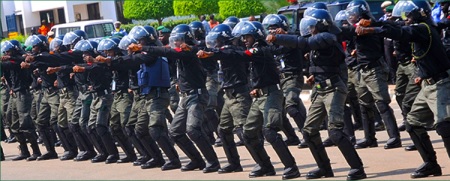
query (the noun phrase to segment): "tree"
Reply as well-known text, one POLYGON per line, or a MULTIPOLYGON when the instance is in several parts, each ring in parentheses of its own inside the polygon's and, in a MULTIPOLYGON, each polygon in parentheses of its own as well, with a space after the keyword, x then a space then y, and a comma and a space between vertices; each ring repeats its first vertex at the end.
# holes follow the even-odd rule
POLYGON ((266 13, 271 14, 276 14, 279 8, 290 5, 288 4, 290 3, 286 0, 271 0, 269 1, 265 0, 261 0, 262 3, 266 9, 266 13))
POLYGON ((218 4, 219 6, 219 14, 224 18, 231 16, 242 17, 246 17, 252 15, 257 15, 266 11, 266 9, 263 5, 261 1, 262 0, 219 0, 218 4))
POLYGON ((173 14, 173 10, 172 6, 173 4, 173 0, 125 0, 123 7, 124 7, 124 17, 126 18, 140 20, 152 19, 156 19, 158 21, 159 25, 162 25, 162 20, 166 17, 172 16, 173 14))
POLYGON ((213 14, 219 12, 218 0, 189 0, 191 1, 185 0, 174 0, 173 4, 174 14, 177 16, 195 15, 199 17, 201 15, 209 14, 213 14))

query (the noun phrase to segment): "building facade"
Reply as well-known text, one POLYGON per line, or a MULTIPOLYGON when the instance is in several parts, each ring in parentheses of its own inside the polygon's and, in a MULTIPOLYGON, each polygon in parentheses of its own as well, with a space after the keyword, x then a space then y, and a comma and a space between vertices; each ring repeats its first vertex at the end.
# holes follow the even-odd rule
POLYGON ((44 20, 48 23, 54 24, 58 24, 89 20, 108 19, 117 20, 115 1, 39 1, 30 0, 26 1, 1 1, 1 26, 3 37, 7 37, 8 33, 15 32, 25 35, 29 35, 32 27, 37 28, 41 25, 42 20, 44 20))

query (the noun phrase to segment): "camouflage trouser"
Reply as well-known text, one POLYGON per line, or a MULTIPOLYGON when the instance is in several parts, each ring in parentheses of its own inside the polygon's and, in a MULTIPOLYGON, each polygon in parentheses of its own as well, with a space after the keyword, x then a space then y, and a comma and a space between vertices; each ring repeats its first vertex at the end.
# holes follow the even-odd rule
POLYGON ((59 96, 60 98, 60 103, 58 109, 58 126, 62 128, 67 128, 69 122, 73 122, 74 118, 74 112, 76 107, 76 103, 79 93, 77 90, 73 91, 74 90, 67 90, 69 91, 60 92, 59 96))
POLYGON ((344 82, 341 81, 335 85, 331 88, 324 90, 318 90, 315 86, 313 89, 314 94, 311 95, 311 105, 309 109, 307 119, 303 128, 303 132, 313 135, 319 134, 320 128, 326 116, 328 115, 328 130, 337 129, 343 130, 344 126, 344 108, 345 102, 347 95, 347 89, 344 82))
MULTIPOLYGON (((422 83, 422 88, 416 98, 414 102, 410 111, 407 116, 407 122, 412 126, 423 126, 427 127, 431 125, 435 126, 439 123, 446 121, 450 121, 450 95, 448 92, 450 89, 450 78, 445 78, 431 85, 424 80, 422 83), (430 119, 434 117, 434 119, 430 119)), ((446 72, 450 73, 450 69, 446 72)))
POLYGON ((114 98, 113 103, 111 107, 110 118, 110 126, 111 130, 121 130, 127 125, 130 115, 132 104, 132 96, 126 91, 120 91, 122 92, 117 92, 114 94, 114 98))
POLYGON ((34 126, 30 115, 32 96, 28 89, 27 90, 21 91, 15 92, 11 95, 9 105, 11 107, 12 115, 12 121, 10 127, 12 132, 14 133, 25 132, 29 132, 34 131, 35 127, 34 126))
POLYGON ((406 116, 411 109, 411 107, 417 95, 420 91, 421 88, 420 85, 415 84, 416 68, 414 64, 410 62, 406 63, 400 63, 397 70, 396 77, 396 86, 395 90, 396 100, 400 107, 402 111, 402 115, 406 118, 406 116))
MULTIPOLYGON (((245 123, 247 118, 252 101, 249 92, 248 87, 246 91, 235 93, 231 93, 235 89, 227 89, 225 95, 223 96, 225 101, 224 105, 221 112, 220 118, 219 129, 232 131, 234 129, 238 127, 242 127, 245 123)), ((245 84, 243 87, 247 87, 245 84)))
POLYGON ((43 89, 43 96, 39 107, 40 107, 39 113, 37 118, 36 123, 38 130, 41 130, 41 128, 47 128, 57 124, 58 113, 59 101, 59 94, 57 90, 55 89, 50 90, 46 89, 43 89))

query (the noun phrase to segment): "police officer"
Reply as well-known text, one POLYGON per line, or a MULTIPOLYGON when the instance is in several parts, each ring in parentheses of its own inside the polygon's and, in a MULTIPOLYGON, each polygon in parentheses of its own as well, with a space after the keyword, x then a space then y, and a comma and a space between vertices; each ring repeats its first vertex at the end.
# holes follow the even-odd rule
POLYGON ((345 100, 347 95, 346 81, 343 81, 347 75, 341 67, 345 62, 344 60, 345 56, 342 47, 335 34, 340 31, 334 24, 328 11, 321 9, 314 9, 309 16, 305 16, 300 23, 300 32, 302 36, 292 35, 268 35, 267 40, 274 43, 306 50, 310 50, 310 58, 311 64, 310 71, 311 75, 306 82, 313 85, 316 93, 311 97, 312 101, 308 116, 303 129, 304 137, 319 168, 309 172, 306 177, 309 179, 334 176, 327 153, 322 143, 319 132, 320 126, 326 115, 329 117, 328 126, 331 140, 336 144, 351 168, 347 178, 349 180, 363 179, 367 177, 364 171, 363 164, 355 149, 348 138, 343 131, 344 123, 343 121, 345 100), (305 38, 307 36, 311 37, 305 38))
MULTIPOLYGON (((155 143, 155 153, 151 153, 152 160, 142 165, 141 168, 148 168, 161 167, 162 171, 181 168, 181 163, 177 152, 171 143, 168 136, 167 125, 165 119, 165 115, 167 108, 169 105, 169 94, 168 89, 170 85, 169 63, 167 59, 163 57, 154 57, 144 52, 123 57, 123 62, 132 62, 137 65, 140 65, 140 70, 137 72, 141 93, 145 98, 144 112, 148 114, 151 120, 147 120, 148 130, 147 137, 154 142, 156 141, 170 161, 166 163, 163 158, 161 153, 155 143)), ((144 46, 162 46, 161 42, 157 39, 158 35, 153 27, 147 26, 137 26, 135 31, 130 32, 130 37, 138 41, 139 45, 144 46)), ((146 144, 150 144, 147 140, 146 144)))
MULTIPOLYGON (((406 129, 421 156, 424 163, 411 174, 411 178, 417 178, 426 177, 431 175, 438 176, 442 175, 441 168, 437 162, 436 153, 434 150, 425 126, 432 124, 436 128, 436 132, 442 137, 448 156, 450 157, 450 126, 448 109, 449 103, 444 100, 449 100, 448 88, 450 84, 450 80, 449 76, 450 70, 450 61, 446 55, 444 46, 440 41, 439 32, 435 29, 434 24, 430 17, 431 8, 427 1, 413 0, 415 1, 400 1, 394 6, 393 14, 401 14, 405 21, 406 26, 394 26, 384 23, 382 27, 365 27, 360 26, 356 28, 358 34, 363 35, 369 33, 380 33, 385 36, 392 39, 406 42, 411 42, 413 57, 419 69, 418 74, 417 82, 422 81, 422 88, 416 98, 407 117, 406 129), (434 120, 429 118, 430 115, 434 115, 434 120)), ((362 20, 360 24, 366 26, 370 26, 372 21, 362 20)))
POLYGON ((251 103, 251 98, 249 92, 246 64, 241 58, 223 56, 235 50, 242 50, 242 47, 233 46, 232 43, 233 36, 231 27, 225 24, 219 24, 211 30, 209 34, 206 37, 206 45, 211 51, 206 51, 200 50, 197 54, 199 58, 210 58, 205 61, 213 61, 219 63, 218 77, 225 94, 224 96, 225 102, 220 115, 219 131, 219 135, 223 144, 223 148, 229 164, 221 168, 218 172, 222 173, 239 172, 243 170, 243 169, 240 163, 240 158, 234 140, 233 131, 236 131, 239 137, 243 136, 242 127, 247 117, 251 103))
MULTIPOLYGON (((300 97, 301 90, 303 86, 303 73, 302 71, 304 59, 304 54, 298 49, 275 45, 273 52, 276 56, 276 58, 279 62, 281 85, 284 95, 284 111, 291 117, 292 117, 300 130, 302 129, 306 118, 306 109, 300 97)), ((277 28, 281 28, 287 33, 289 29, 289 24, 286 17, 282 15, 270 14, 263 19, 263 24, 267 32, 274 33, 277 28)), ((287 134, 288 138, 285 142, 289 145, 296 145, 301 144, 294 131, 293 133, 287 134)), ((283 126, 285 131, 289 127, 293 130, 289 121, 283 113, 283 126)))
MULTIPOLYGON (((357 36, 355 39, 357 60, 361 75, 360 76, 360 84, 357 89, 361 104, 361 109, 363 117, 363 125, 365 133, 365 138, 357 142, 355 146, 357 148, 361 148, 374 147, 378 146, 375 136, 374 122, 373 115, 372 106, 374 102, 387 128, 389 139, 383 148, 388 149, 397 148, 402 146, 400 136, 393 111, 389 104, 391 101, 388 91, 388 83, 387 85, 388 73, 387 67, 384 63, 383 56, 382 38, 375 35, 368 35, 364 36, 357 36)), ((355 0, 350 2, 346 10, 348 17, 348 22, 353 25, 357 23, 361 19, 373 19, 369 6, 365 0, 355 0)), ((348 26, 343 28, 342 28, 344 36, 346 37, 355 38, 355 26, 348 26)))
POLYGON ((31 78, 31 73, 29 69, 21 69, 20 63, 24 61, 22 54, 24 53, 18 41, 16 40, 11 40, 3 43, 1 50, 4 55, 2 56, 1 69, 9 71, 11 80, 11 98, 9 104, 12 111, 12 118, 11 129, 19 143, 20 155, 11 159, 14 161, 27 159, 29 161, 37 159, 41 154, 38 144, 34 126, 30 114, 32 96, 29 89, 32 81, 31 78), (33 151, 33 155, 30 155, 27 145, 27 141, 29 142, 33 151))
MULTIPOLYGON (((119 160, 118 159, 118 163, 123 163, 134 162, 137 158, 128 136, 125 129, 126 125, 128 122, 132 104, 132 95, 128 92, 129 84, 129 69, 121 65, 117 64, 112 64, 111 67, 113 71, 113 77, 111 85, 111 89, 114 95, 114 100, 111 108, 110 119, 110 127, 112 135, 122 148, 126 155, 126 157, 119 160)), ((113 57, 120 56, 123 54, 118 47, 120 40, 117 38, 112 38, 108 39, 105 39, 100 42, 97 50, 103 52, 108 57, 113 57)))
MULTIPOLYGON (((78 155, 74 159, 74 161, 83 161, 91 159, 95 157, 96 153, 91 142, 88 137, 87 128, 87 123, 89 115, 87 108, 83 111, 83 102, 86 103, 86 100, 92 101, 92 96, 86 93, 87 91, 86 73, 73 73, 73 68, 74 64, 83 63, 82 52, 69 50, 69 52, 67 47, 77 43, 80 40, 86 36, 84 31, 78 30, 73 32, 80 34, 80 38, 73 37, 79 39, 68 45, 62 45, 65 43, 60 39, 54 39, 50 44, 49 48, 52 53, 48 59, 40 60, 42 61, 55 59, 62 65, 58 67, 49 67, 46 72, 50 74, 56 72, 57 72, 58 77, 65 78, 65 80, 61 80, 61 82, 70 82, 71 88, 67 88, 60 90, 62 94, 61 96, 62 102, 67 98, 69 111, 73 112, 70 117, 68 126, 70 131, 74 138, 76 144, 80 151, 78 155), (77 95, 74 101, 70 99, 70 94, 77 95), (69 107, 73 104, 73 108, 69 107), (66 79, 69 78, 69 81, 66 79)), ((74 144, 72 139, 68 144, 74 144)), ((84 107, 89 107, 86 104, 84 107)))
POLYGON ((37 129, 42 136, 44 144, 48 152, 37 158, 37 160, 43 160, 54 159, 58 158, 57 154, 55 150, 54 145, 55 140, 52 139, 52 134, 57 133, 60 138, 63 137, 58 128, 57 124, 59 101, 59 95, 58 90, 55 86, 56 76, 55 74, 47 74, 46 70, 49 66, 49 64, 44 62, 37 61, 33 61, 35 56, 46 56, 49 54, 47 49, 48 43, 46 37, 41 35, 33 35, 28 38, 25 44, 28 47, 32 47, 33 55, 27 56, 26 61, 21 63, 21 68, 28 68, 35 71, 36 67, 39 71, 39 75, 42 81, 42 87, 44 92, 43 97, 40 104, 40 109, 36 123, 37 129), (31 62, 33 63, 26 63, 31 62))
MULTIPOLYGON (((110 87, 112 75, 110 67, 104 63, 94 63, 94 56, 97 56, 98 52, 96 50, 98 45, 95 41, 81 40, 75 45, 74 50, 83 52, 83 59, 85 60, 86 64, 77 65, 73 67, 73 72, 88 72, 88 79, 92 86, 91 90, 94 94, 94 98, 91 107, 90 117, 88 125, 88 130, 97 134, 103 144, 108 156, 105 161, 106 164, 115 163, 120 159, 117 148, 114 143, 113 139, 109 130, 108 117, 112 106, 113 98, 110 87)), ((91 161, 96 162, 104 159, 96 160, 91 161)))
POLYGON ((200 62, 197 58, 196 51, 192 51, 192 48, 186 44, 195 45, 198 43, 191 28, 185 24, 179 24, 173 30, 169 39, 172 49, 160 47, 155 47, 149 46, 143 47, 143 51, 155 56, 164 56, 168 58, 172 58, 177 59, 178 84, 182 97, 169 129, 169 134, 172 139, 191 160, 187 165, 181 167, 181 171, 186 171, 202 169, 204 173, 217 172, 220 166, 217 156, 211 144, 205 135, 202 130, 204 112, 208 99, 208 92, 206 89, 206 75, 200 62), (191 141, 195 142, 198 147, 207 161, 206 165, 197 149, 191 141), (189 137, 186 136, 186 132, 189 137))
POLYGON ((251 155, 257 164, 248 176, 251 177, 258 177, 268 175, 275 175, 275 170, 265 149, 263 143, 260 139, 262 137, 261 132, 266 140, 270 143, 285 167, 282 179, 289 179, 296 178, 300 176, 295 160, 281 136, 277 132, 282 126, 283 95, 281 90, 279 74, 276 63, 270 49, 264 41, 265 36, 265 32, 262 24, 253 20, 252 22, 240 22, 235 28, 236 35, 241 38, 247 49, 244 51, 234 51, 243 58, 244 61, 250 62, 250 72, 251 90, 250 94, 253 98, 253 100, 247 119, 244 125, 244 138, 245 144, 251 155))
MULTIPOLYGON (((219 119, 218 115, 216 111, 217 104, 218 94, 220 88, 220 84, 217 80, 217 63, 213 61, 202 61, 202 63, 204 70, 207 74, 206 83, 206 89, 208 90, 209 98, 207 106, 204 113, 205 117, 204 120, 205 120, 203 125, 205 132, 209 138, 212 144, 221 145, 220 137, 215 140, 214 137, 214 131, 217 135, 217 128, 219 123, 219 119)), ((205 48, 205 36, 206 36, 204 28, 201 22, 195 21, 189 24, 199 45, 198 44, 199 48, 205 48)))
POLYGON ((227 18, 221 23, 224 24, 229 25, 231 28, 232 29, 240 22, 239 18, 238 18, 234 16, 231 16, 227 18))

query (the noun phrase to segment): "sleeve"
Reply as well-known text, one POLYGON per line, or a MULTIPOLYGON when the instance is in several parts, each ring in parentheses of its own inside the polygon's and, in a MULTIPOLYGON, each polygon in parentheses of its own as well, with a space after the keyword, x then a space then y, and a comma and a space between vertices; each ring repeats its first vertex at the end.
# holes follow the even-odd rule
POLYGON ((386 24, 381 27, 384 31, 381 34, 386 37, 395 40, 403 41, 408 42, 425 42, 429 41, 430 37, 431 36, 429 31, 432 31, 430 26, 422 24, 409 26, 401 26, 401 27, 390 25, 392 24, 386 24))
POLYGON ((156 56, 160 56, 169 58, 180 59, 188 59, 185 57, 191 57, 194 55, 193 51, 183 51, 180 49, 174 49, 162 47, 150 46, 144 46, 142 49, 142 51, 144 51, 151 55, 156 56))

